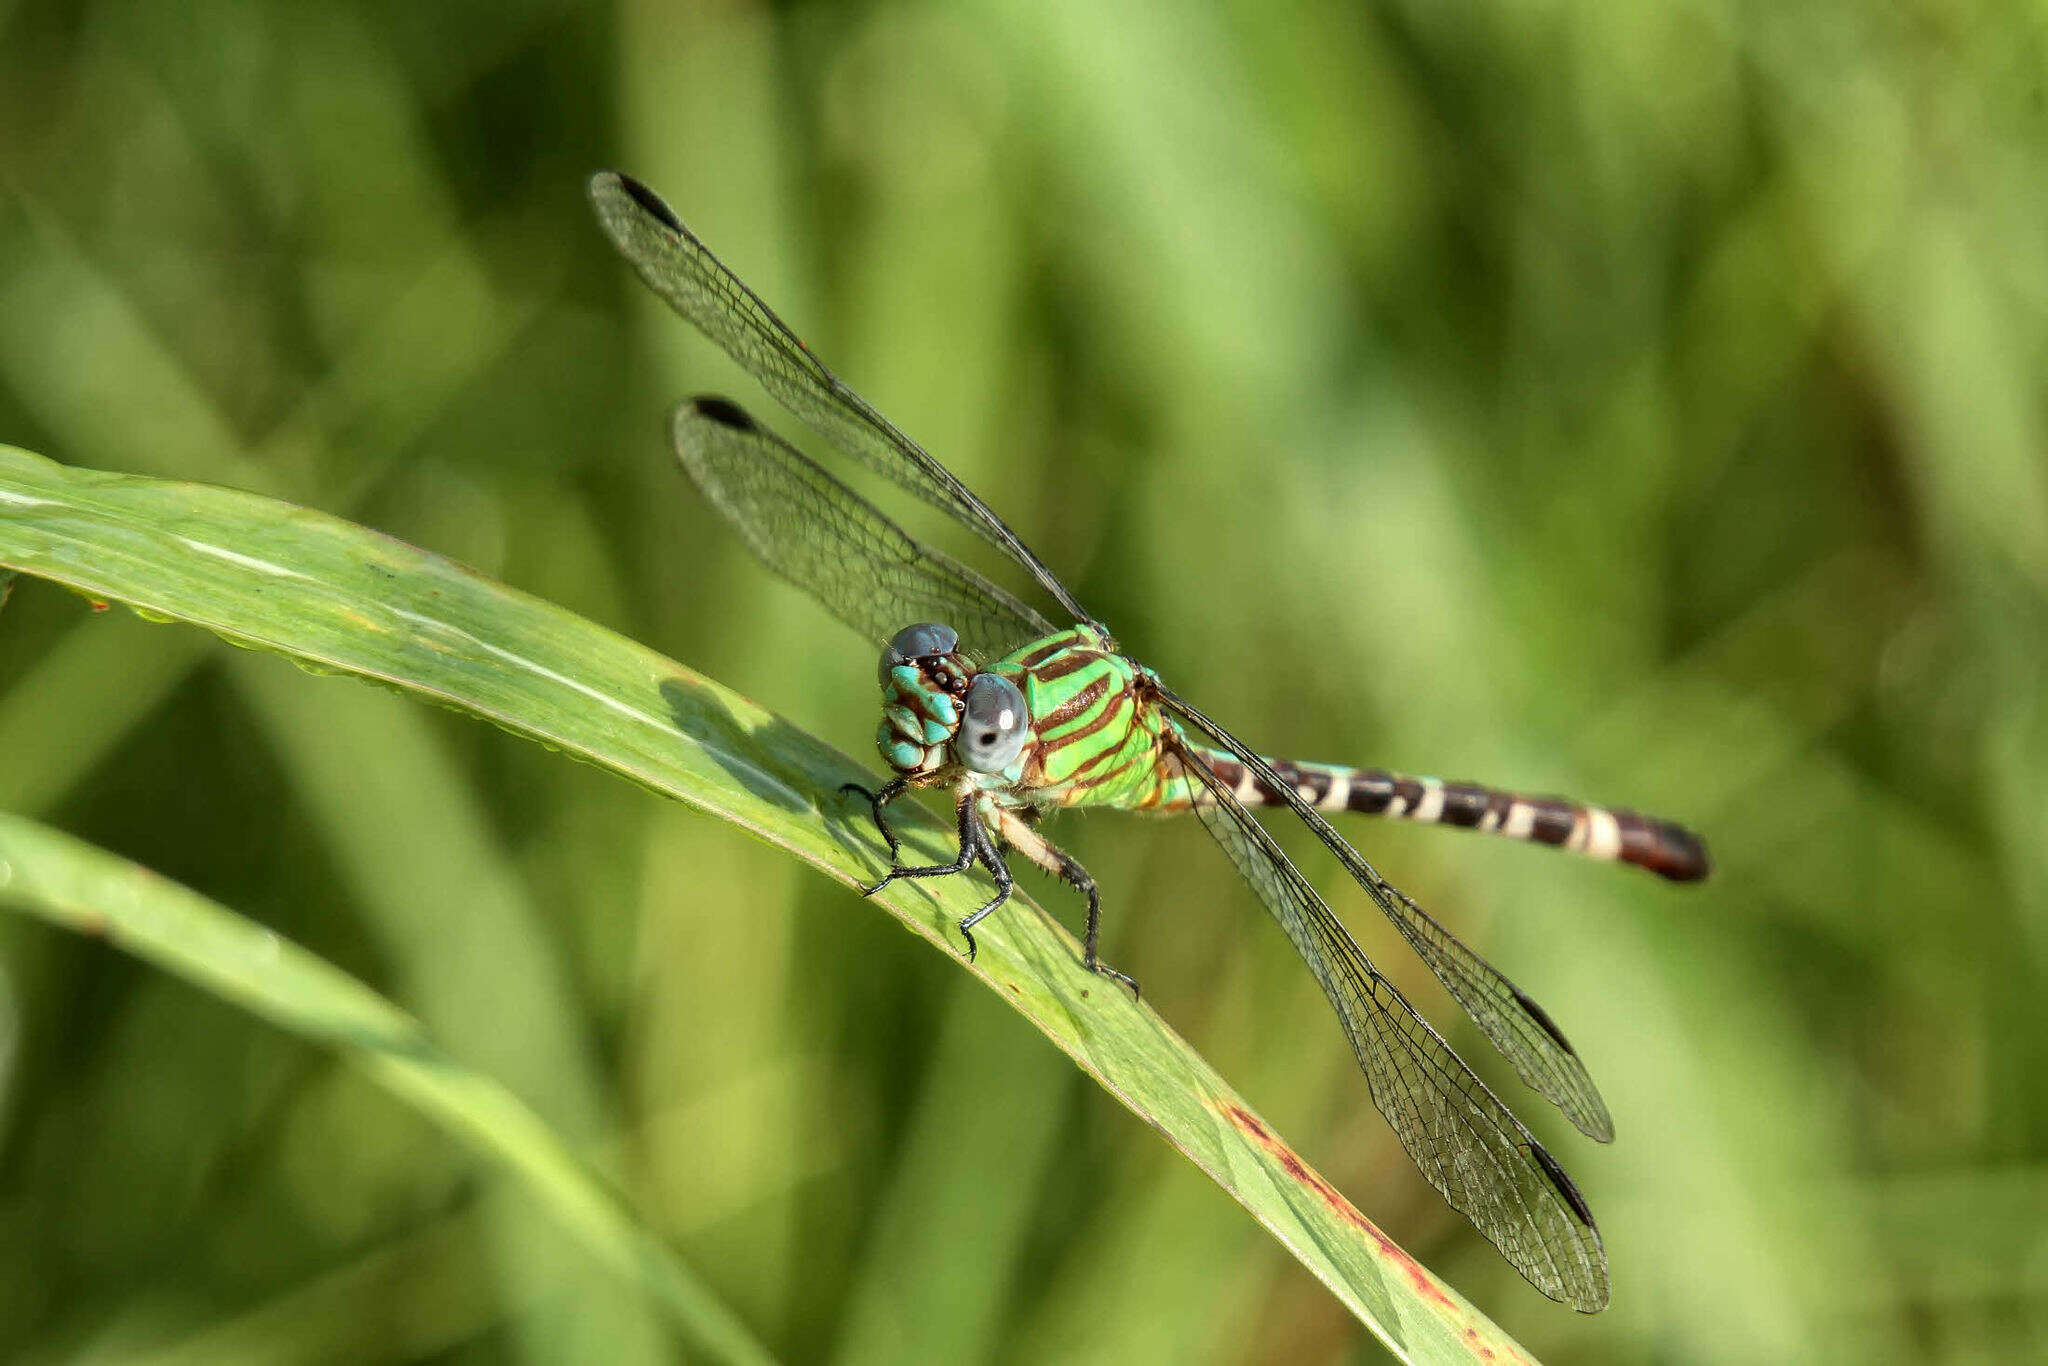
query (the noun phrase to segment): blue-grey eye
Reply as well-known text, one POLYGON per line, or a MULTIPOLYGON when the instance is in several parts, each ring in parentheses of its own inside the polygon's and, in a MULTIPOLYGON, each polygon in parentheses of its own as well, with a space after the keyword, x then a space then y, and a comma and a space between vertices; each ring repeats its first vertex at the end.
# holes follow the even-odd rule
POLYGON ((970 682, 964 700, 963 715, 952 744, 957 758, 968 770, 991 774, 1000 773, 1016 761, 1030 733, 1030 720, 1022 692, 1008 679, 992 672, 981 672, 970 682))
POLYGON ((924 656, 950 654, 956 649, 958 641, 957 631, 942 624, 925 622, 912 625, 898 632, 891 640, 881 655, 878 667, 878 681, 885 681, 893 668, 915 658, 924 656))

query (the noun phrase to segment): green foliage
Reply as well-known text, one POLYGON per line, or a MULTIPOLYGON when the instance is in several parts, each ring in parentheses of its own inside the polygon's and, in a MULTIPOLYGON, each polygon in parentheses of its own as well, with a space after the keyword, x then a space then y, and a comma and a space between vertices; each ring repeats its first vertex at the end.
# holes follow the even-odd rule
MULTIPOLYGON (((95 600, 118 599, 150 620, 199 624, 237 645, 277 652, 316 672, 355 674, 473 714, 712 812, 856 887, 888 866, 861 802, 838 792, 863 772, 822 743, 644 648, 439 557, 312 511, 235 491, 68 469, 0 446, 0 563, 59 582, 95 600)), ((652 1291, 725 1360, 758 1358, 759 1351, 695 1282, 588 1185, 532 1114, 491 1082, 446 1064, 414 1023, 345 975, 182 889, 156 886, 139 870, 26 823, 0 827, 1 890, 70 928, 103 936, 315 1042, 346 1047, 384 1085, 514 1171, 612 1266, 646 1273, 652 1291)), ((1020 899, 1017 913, 995 922, 973 972, 1239 1200, 1405 1360, 1454 1362, 1514 1348, 1332 1191, 1157 1017, 1080 965, 1078 947, 1020 899)), ((937 945, 984 897, 966 879, 898 884, 877 900, 937 945)), ((944 861, 943 827, 903 830, 909 862, 944 861)))
POLYGON ((359 982, 275 934, 143 869, 27 820, 0 814, 0 900, 79 933, 103 940, 190 981, 310 1042, 336 1049, 381 1087, 435 1121, 466 1146, 511 1171, 569 1235, 624 1277, 640 1281, 671 1312, 692 1347, 721 1362, 759 1362, 772 1360, 687 1269, 637 1227, 526 1106, 494 1081, 447 1059, 413 1019, 359 982))
MULTIPOLYGON (((773 410, 637 288, 588 220, 584 175, 617 165, 646 179, 853 384, 982 493, 1173 686, 1266 750, 1566 791, 1684 818, 1714 843, 1717 880, 1693 892, 1447 832, 1349 827, 1384 870, 1552 1010, 1599 1080, 1617 1122, 1609 1149, 1543 1129, 1599 1216, 1614 1268, 1613 1308, 1582 1319, 1530 1293, 1414 1176, 1375 1115, 1314 985, 1195 830, 1103 817, 1057 827, 1104 886, 1109 959, 1338 1189, 1541 1357, 1582 1362, 2025 1360, 2040 1356, 2039 1234, 2048 1205, 2048 517, 2042 24, 2013 9, 1819 0, 1768 6, 1025 3, 591 7, 32 0, 0 7, 0 440, 91 467, 282 496, 419 544, 695 666, 853 754, 874 726, 870 651, 761 571, 670 470, 660 416, 683 393, 726 387, 767 419, 773 410)), ((1344 1307, 1240 1211, 953 967, 777 850, 486 726, 111 611, 25 578, 0 613, 0 804, 170 876, 367 981, 615 1176, 634 1210, 776 1353, 803 1360, 1339 1361, 1377 1354, 1344 1307)), ((663 1361, 663 1319, 413 1114, 329 1058, 101 945, 0 919, 0 1356, 30 1360, 663 1361)), ((1412 965, 1320 861, 1307 869, 1404 986, 1412 965)))

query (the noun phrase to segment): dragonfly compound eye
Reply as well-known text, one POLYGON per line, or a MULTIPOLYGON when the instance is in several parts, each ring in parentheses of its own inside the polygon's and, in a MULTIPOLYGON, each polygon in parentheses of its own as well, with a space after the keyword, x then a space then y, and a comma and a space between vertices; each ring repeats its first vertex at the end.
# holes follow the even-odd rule
POLYGON ((954 738, 954 752, 961 763, 970 770, 991 774, 1000 773, 1016 761, 1030 733, 1029 714, 1021 691, 1005 677, 989 672, 977 674, 967 688, 962 719, 954 738))
POLYGON ((886 681, 891 670, 897 666, 919 657, 951 654, 957 649, 958 633, 944 624, 926 622, 912 625, 898 632, 882 652, 878 667, 878 679, 886 681))

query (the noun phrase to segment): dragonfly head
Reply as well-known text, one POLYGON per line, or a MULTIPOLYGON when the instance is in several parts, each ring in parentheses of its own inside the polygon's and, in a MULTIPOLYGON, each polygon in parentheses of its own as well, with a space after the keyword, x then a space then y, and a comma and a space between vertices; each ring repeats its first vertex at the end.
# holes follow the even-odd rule
POLYGON ((1023 695, 1014 683, 996 673, 980 670, 959 650, 957 632, 939 623, 918 623, 898 632, 885 648, 877 666, 883 694, 883 716, 876 736, 883 758, 898 774, 913 777, 935 773, 956 763, 976 772, 999 773, 1015 764, 1030 736, 1030 719, 1023 695))
MULTIPOLYGON (((878 663, 878 679, 885 688, 889 685, 893 670, 908 665, 922 672, 926 664, 954 660, 965 662, 958 652, 958 634, 953 629, 940 623, 925 622, 911 625, 899 631, 884 648, 878 663)), ((958 688, 946 687, 945 692, 964 692, 966 675, 971 671, 971 666, 960 668, 961 683, 958 688)))

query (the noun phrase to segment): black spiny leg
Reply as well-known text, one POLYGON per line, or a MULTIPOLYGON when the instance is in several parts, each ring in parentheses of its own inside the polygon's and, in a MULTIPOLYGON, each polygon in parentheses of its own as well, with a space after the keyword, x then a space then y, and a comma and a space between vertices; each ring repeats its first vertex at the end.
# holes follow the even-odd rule
MULTIPOLYGON (((907 790, 910 785, 907 779, 898 776, 878 791, 871 790, 859 783, 851 782, 842 784, 838 791, 857 793, 869 802, 873 822, 885 841, 889 850, 892 866, 900 859, 900 845, 884 814, 884 808, 907 790)), ((866 895, 879 888, 870 888, 866 895)))
MULTIPOLYGON (((958 805, 959 854, 950 864, 913 867, 894 867, 881 880, 861 890, 863 896, 872 896, 895 880, 945 876, 966 871, 978 860, 990 869, 998 885, 998 895, 959 922, 958 926, 967 944, 967 957, 972 962, 978 950, 970 929, 1004 903, 1015 885, 1009 871, 976 813, 974 796, 967 795, 960 798, 958 805)), ((886 788, 870 798, 877 808, 894 795, 886 788)))
POLYGON ((959 921, 957 927, 968 945, 968 961, 973 962, 978 950, 971 929, 1005 903, 1014 890, 1014 880, 992 837, 971 809, 971 798, 963 798, 963 827, 971 826, 971 832, 979 844, 978 855, 997 883, 997 894, 971 914, 959 921))
POLYGON ((1087 904, 1084 965, 1091 971, 1121 982, 1132 991, 1134 999, 1141 999, 1140 987, 1132 977, 1101 962, 1097 954, 1100 919, 1099 893, 1094 879, 1078 862, 1064 852, 1048 844, 1047 848, 1058 862, 1057 874, 1066 882, 1084 894, 1087 904))
MULTIPOLYGON (((861 890, 862 896, 872 896, 896 880, 943 876, 965 871, 983 853, 979 825, 974 816, 971 797, 962 797, 958 808, 960 848, 957 858, 951 864, 909 867, 895 866, 879 881, 861 890)), ((879 807, 882 794, 876 794, 873 799, 879 807)))

